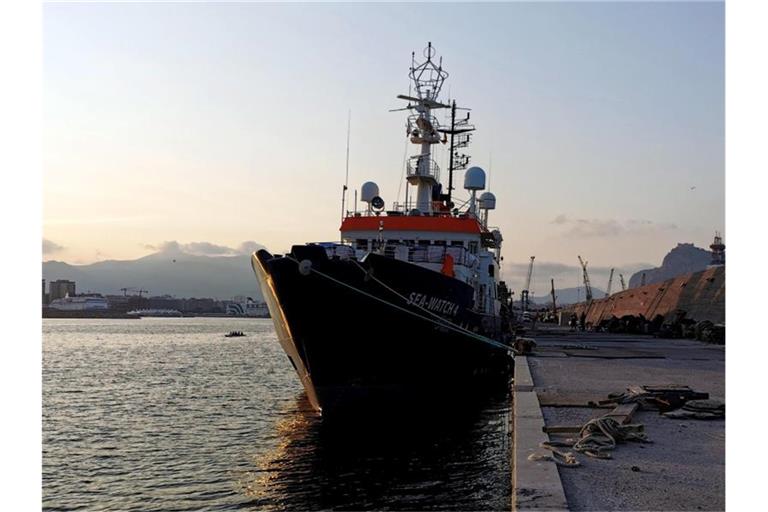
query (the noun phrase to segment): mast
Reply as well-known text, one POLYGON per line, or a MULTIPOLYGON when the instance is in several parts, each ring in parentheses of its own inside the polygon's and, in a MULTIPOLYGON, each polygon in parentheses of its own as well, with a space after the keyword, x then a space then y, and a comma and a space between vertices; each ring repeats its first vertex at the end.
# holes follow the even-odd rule
POLYGON ((554 280, 555 279, 551 278, 551 293, 552 303, 553 315, 557 315, 556 297, 555 293, 554 280))

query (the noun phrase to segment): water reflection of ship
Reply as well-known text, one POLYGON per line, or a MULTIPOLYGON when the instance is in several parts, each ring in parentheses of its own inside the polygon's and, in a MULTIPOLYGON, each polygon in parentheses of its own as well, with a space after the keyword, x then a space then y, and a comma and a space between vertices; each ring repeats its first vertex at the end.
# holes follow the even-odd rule
POLYGON ((272 451, 256 459, 254 470, 243 474, 240 480, 241 491, 249 498, 250 504, 261 510, 377 509, 418 510, 493 510, 508 509, 510 492, 509 471, 509 396, 505 394, 488 399, 474 407, 461 407, 459 412, 447 402, 437 402, 392 414, 359 415, 341 420, 337 418, 321 420, 315 413, 304 395, 297 401, 278 424, 279 445, 272 451))

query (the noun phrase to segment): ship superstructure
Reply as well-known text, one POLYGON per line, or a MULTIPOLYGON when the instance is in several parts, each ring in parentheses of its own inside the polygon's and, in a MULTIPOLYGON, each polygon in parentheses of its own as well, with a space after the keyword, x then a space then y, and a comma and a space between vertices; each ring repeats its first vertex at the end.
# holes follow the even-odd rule
POLYGON ((502 235, 488 223, 497 201, 491 191, 477 195, 486 188, 486 174, 480 167, 468 167, 469 157, 461 152, 469 145, 474 127, 469 121, 469 110, 439 101, 440 92, 447 75, 430 42, 424 52, 424 61, 419 63, 413 55, 409 74, 413 93, 397 97, 407 101, 406 135, 417 150, 406 162, 406 190, 404 203, 393 202, 388 209, 376 183, 366 181, 359 190, 363 208, 345 212, 340 226, 341 243, 295 244, 288 255, 275 256, 261 250, 251 258, 280 340, 313 405, 320 410, 380 398, 418 394, 450 382, 469 390, 477 384, 506 384, 511 373, 509 294, 500 277, 502 235), (446 189, 432 150, 435 144, 449 144, 446 189), (454 202, 454 172, 464 171, 463 184, 469 196, 461 205, 454 202), (450 120, 443 126, 434 113, 442 109, 450 120), (457 120, 457 111, 466 114, 457 120))

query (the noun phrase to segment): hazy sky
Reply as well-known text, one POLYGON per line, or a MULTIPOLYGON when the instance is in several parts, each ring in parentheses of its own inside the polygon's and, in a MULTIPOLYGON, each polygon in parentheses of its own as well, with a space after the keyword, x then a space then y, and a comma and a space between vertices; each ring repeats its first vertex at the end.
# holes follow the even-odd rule
MULTIPOLYGON (((204 242, 231 247, 252 239, 279 253, 294 243, 337 239, 345 156, 347 112, 351 108, 350 188, 373 179, 388 203, 396 200, 403 173, 405 112, 387 112, 402 105, 395 95, 408 92, 410 55, 432 41, 450 75, 442 91, 473 109, 472 118, 478 128, 471 150, 473 163, 489 170, 498 205, 490 221, 504 232, 506 269, 513 281, 533 254, 542 265, 558 263, 574 268, 579 253, 595 267, 636 268, 636 263, 657 263, 679 241, 707 247, 715 230, 724 230, 724 7, 722 3, 578 3, 314 5, 216 4, 47 4, 44 9, 44 234, 48 242, 45 257, 77 263, 142 256, 165 241, 204 242)), ((571 272, 563 286, 576 286, 579 273, 571 272)), ((542 291, 549 276, 538 275, 542 291)))

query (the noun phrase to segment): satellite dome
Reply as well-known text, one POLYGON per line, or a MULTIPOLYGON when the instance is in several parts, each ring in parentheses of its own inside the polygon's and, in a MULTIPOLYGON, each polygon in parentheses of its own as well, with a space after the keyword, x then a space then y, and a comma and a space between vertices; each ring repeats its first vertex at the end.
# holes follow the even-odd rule
POLYGON ((481 209, 490 210, 495 209, 496 198, 494 194, 490 192, 485 192, 479 196, 480 206, 481 209))
POLYGON ((369 203, 376 197, 379 196, 379 189, 377 184, 369 181, 364 183, 361 188, 361 201, 369 203))
POLYGON ((465 172, 464 187, 467 190, 483 190, 485 187, 485 171, 479 167, 471 167, 465 172))

